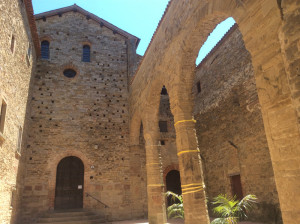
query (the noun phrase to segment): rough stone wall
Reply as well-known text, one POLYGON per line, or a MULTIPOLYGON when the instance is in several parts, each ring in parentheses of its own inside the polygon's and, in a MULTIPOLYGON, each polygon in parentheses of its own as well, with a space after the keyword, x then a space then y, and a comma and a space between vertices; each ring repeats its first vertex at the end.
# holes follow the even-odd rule
POLYGON ((143 125, 141 124, 140 134, 139 141, 139 152, 136 158, 135 159, 135 163, 139 162, 138 163, 138 168, 133 172, 135 176, 139 177, 138 181, 135 182, 135 188, 132 188, 135 190, 135 194, 139 193, 139 198, 136 199, 139 200, 143 203, 144 218, 148 218, 148 209, 147 190, 147 176, 146 157, 146 152, 144 135, 143 130, 143 125))
POLYGON ((131 201, 131 187, 129 178, 130 158, 128 145, 129 131, 127 67, 127 52, 126 39, 113 31, 76 12, 70 12, 59 15, 36 21, 40 38, 50 40, 50 60, 38 60, 34 80, 33 95, 30 104, 32 109, 28 144, 26 150, 26 169, 25 186, 23 194, 23 223, 30 223, 30 218, 40 214, 54 207, 56 168, 60 160, 67 156, 78 156, 83 162, 85 167, 84 178, 84 208, 95 209, 108 220, 130 219, 144 215, 142 201, 131 201), (85 43, 91 44, 91 62, 82 62, 82 48, 85 43), (75 78, 66 78, 63 74, 63 70, 70 67, 77 71, 75 78), (110 207, 106 208, 90 197, 85 197, 85 193, 89 193, 110 207), (141 211, 130 212, 132 207, 141 207, 141 211))
MULTIPOLYGON (((151 105, 160 106, 153 96, 161 87, 156 83, 164 83, 169 89, 170 99, 175 122, 192 119, 193 102, 190 91, 194 79, 195 61, 200 48, 217 24, 230 16, 237 22, 242 33, 246 48, 250 52, 265 131, 272 162, 277 189, 284 222, 289 223, 300 222, 300 214, 297 208, 300 203, 300 195, 298 194, 299 154, 300 141, 299 126, 297 111, 298 106, 296 86, 297 88, 298 61, 299 55, 297 49, 299 45, 299 3, 292 1, 255 0, 251 1, 215 0, 205 1, 188 0, 184 1, 171 1, 158 27, 140 66, 132 82, 130 96, 132 114, 151 113, 147 106, 151 105), (150 102, 144 105, 143 102, 150 102)), ((202 182, 200 163, 193 163, 193 167, 187 161, 197 160, 196 155, 185 153, 183 157, 179 158, 182 185, 190 184, 190 180, 202 182)), ((193 134, 193 124, 183 123, 176 127, 177 150, 196 150, 196 139, 193 134)), ((184 200, 190 204, 197 203, 204 215, 200 216, 192 206, 187 208, 186 223, 206 222, 205 193, 193 192, 184 200)))
MULTIPOLYGON (((31 77, 35 59, 35 53, 24 3, 16 0, 5 0, 0 2, 0 10, 1 14, 0 21, 0 75, 0 103, 4 99, 7 104, 4 129, 0 142, 0 197, 1 201, 0 206, 0 224, 13 223, 19 212, 19 202, 22 185, 21 178, 18 178, 22 175, 21 164, 21 155, 23 158, 24 152, 18 153, 17 148, 19 132, 19 128, 24 129, 26 111, 26 107, 31 77), (11 51, 11 41, 13 35, 15 38, 14 52, 11 51), (29 44, 32 46, 30 55, 30 59, 27 55, 29 44)), ((25 137, 22 138, 24 143, 25 137)))
POLYGON ((194 91, 195 99, 195 107, 194 114, 197 121, 196 127, 198 139, 203 165, 207 195, 211 199, 221 193, 231 195, 230 175, 240 174, 242 183, 243 195, 254 194, 258 197, 259 202, 257 208, 254 213, 250 218, 264 222, 275 222, 280 220, 280 215, 278 197, 275 185, 273 171, 259 104, 250 56, 244 46, 241 33, 239 31, 235 26, 230 32, 204 61, 198 66, 196 74, 194 91), (201 92, 197 93, 196 82, 201 81, 201 92))
POLYGON ((167 132, 160 132, 160 141, 164 141, 164 145, 162 144, 160 148, 162 165, 162 169, 164 178, 164 182, 166 176, 168 172, 174 169, 178 170, 178 160, 177 155, 176 140, 176 136, 174 126, 174 118, 171 112, 170 105, 169 96, 167 95, 161 95, 160 101, 159 114, 159 120, 162 121, 167 121, 167 132))

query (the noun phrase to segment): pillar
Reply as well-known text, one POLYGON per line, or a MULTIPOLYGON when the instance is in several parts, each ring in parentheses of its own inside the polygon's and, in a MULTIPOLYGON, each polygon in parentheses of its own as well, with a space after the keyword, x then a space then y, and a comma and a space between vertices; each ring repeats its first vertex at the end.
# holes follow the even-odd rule
MULTIPOLYGON (((299 52, 299 14, 300 4, 296 1, 279 1, 265 0, 263 6, 260 1, 254 2, 252 9, 248 7, 251 13, 257 11, 257 6, 267 9, 264 6, 268 5, 268 11, 264 13, 266 19, 261 18, 259 24, 251 24, 248 19, 238 21, 240 29, 242 33, 246 48, 250 52, 256 81, 256 85, 267 139, 274 172, 274 177, 277 189, 283 221, 286 224, 300 223, 300 213, 299 209, 300 201, 300 196, 299 192, 300 184, 300 157, 299 104, 299 52)), ((256 14, 257 19, 260 14, 256 14)))
POLYGON ((145 197, 145 185, 144 181, 140 180, 144 177, 145 173, 145 171, 146 170, 142 169, 141 158, 145 156, 143 153, 144 151, 143 146, 139 144, 135 144, 137 145, 131 145, 130 148, 130 181, 131 201, 132 199, 131 206, 131 212, 132 216, 131 218, 135 219, 144 217, 145 197))
MULTIPOLYGON (((198 147, 196 134, 195 127, 195 121, 192 116, 191 110, 183 112, 175 109, 176 112, 174 113, 176 137, 177 153, 178 157, 181 180, 181 184, 184 204, 185 224, 199 224, 210 223, 207 208, 206 201, 205 186, 203 181, 203 177, 202 166, 200 158, 200 151, 198 147)), ((188 107, 178 105, 179 108, 186 108, 188 107)))
POLYGON ((159 135, 158 128, 158 121, 149 120, 146 125, 144 133, 145 138, 146 158, 147 180, 147 185, 148 207, 148 218, 149 224, 161 224, 166 223, 166 214, 165 203, 164 186, 162 172, 161 160, 160 159, 158 133, 159 135))

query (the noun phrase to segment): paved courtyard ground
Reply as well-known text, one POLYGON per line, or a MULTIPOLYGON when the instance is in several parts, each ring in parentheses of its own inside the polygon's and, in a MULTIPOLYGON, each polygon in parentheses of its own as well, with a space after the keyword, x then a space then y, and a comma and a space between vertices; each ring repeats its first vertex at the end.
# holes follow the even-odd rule
MULTIPOLYGON (((122 221, 114 222, 111 224, 149 224, 147 220, 133 220, 129 221, 122 221)), ((168 224, 184 224, 184 221, 180 219, 177 219, 173 220, 168 220, 168 224)), ((246 222, 240 222, 240 224, 264 224, 262 223, 246 222)))

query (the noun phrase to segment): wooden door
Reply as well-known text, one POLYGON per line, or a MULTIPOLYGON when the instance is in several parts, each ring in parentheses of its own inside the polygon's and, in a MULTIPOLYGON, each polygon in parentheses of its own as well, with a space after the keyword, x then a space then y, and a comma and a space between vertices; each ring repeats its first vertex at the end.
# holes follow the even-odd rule
POLYGON ((71 156, 72 157, 67 157, 61 160, 57 168, 56 184, 55 197, 55 209, 74 209, 83 207, 83 198, 84 170, 84 166, 82 162, 79 158, 71 156))
POLYGON ((231 176, 232 193, 234 197, 235 195, 237 199, 241 200, 243 197, 243 193, 242 188, 241 179, 240 175, 233 175, 235 176, 231 176))

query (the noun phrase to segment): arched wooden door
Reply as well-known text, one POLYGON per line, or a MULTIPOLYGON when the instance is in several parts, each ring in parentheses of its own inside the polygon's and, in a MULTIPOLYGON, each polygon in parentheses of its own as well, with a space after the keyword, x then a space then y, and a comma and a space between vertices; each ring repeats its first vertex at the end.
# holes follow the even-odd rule
MULTIPOLYGON (((179 195, 183 194, 182 193, 181 186, 180 175, 179 171, 175 170, 171 170, 166 176, 166 185, 167 191, 171 191, 179 195)), ((168 197, 167 201, 168 205, 169 206, 173 204, 175 202, 171 200, 171 197, 168 197)))
POLYGON ((83 207, 83 198, 84 176, 84 164, 79 158, 72 156, 64 158, 60 161, 57 167, 56 183, 55 196, 55 209, 74 209, 83 207))

